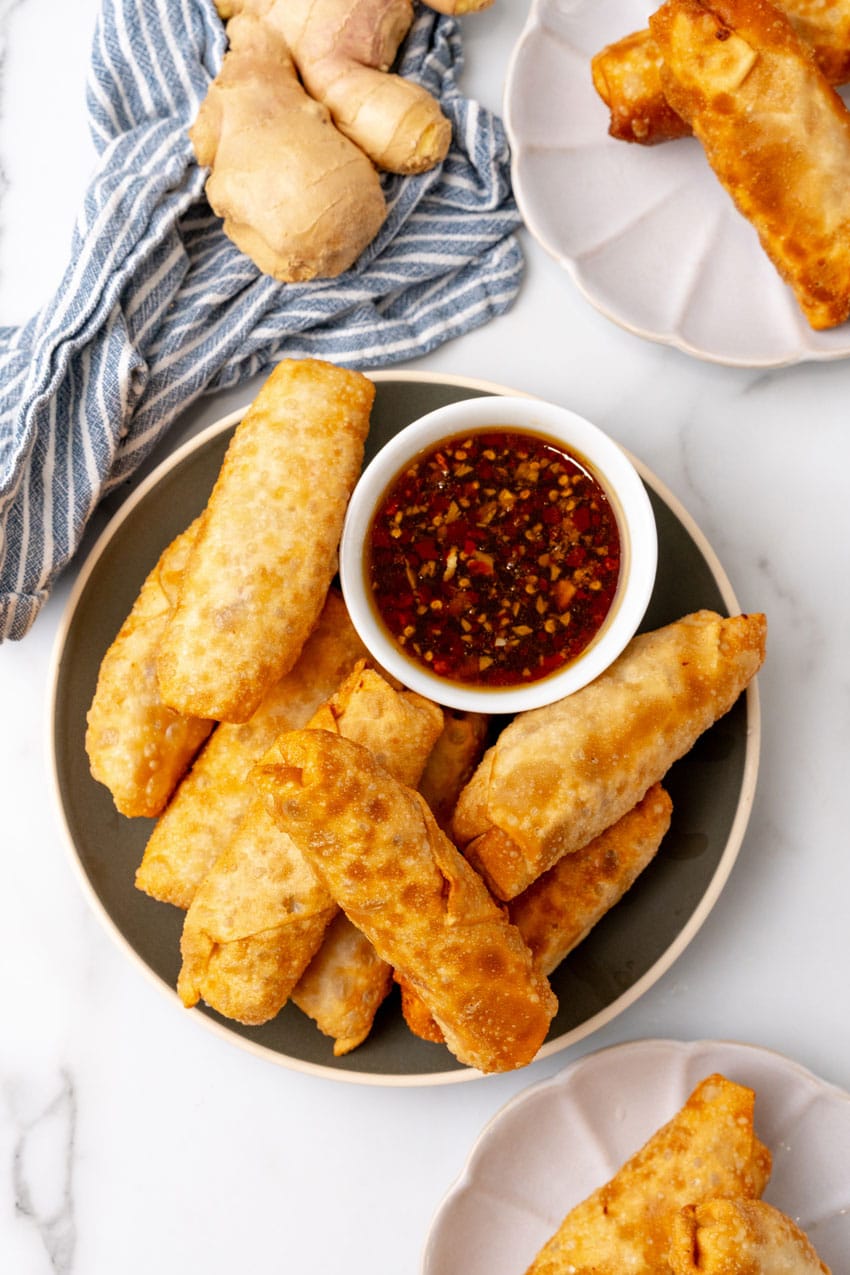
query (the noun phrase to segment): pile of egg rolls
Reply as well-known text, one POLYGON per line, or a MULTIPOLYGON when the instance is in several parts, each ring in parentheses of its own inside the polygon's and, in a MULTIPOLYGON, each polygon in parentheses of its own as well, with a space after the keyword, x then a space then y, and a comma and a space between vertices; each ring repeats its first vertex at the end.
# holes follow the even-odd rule
POLYGON ((850 114, 834 86, 850 80, 850 0, 666 0, 650 18, 648 28, 627 35, 596 53, 591 65, 594 85, 611 112, 609 132, 616 138, 649 145, 694 134, 702 144, 710 166, 743 215, 753 224, 765 252, 795 297, 802 314, 815 331, 844 324, 850 310, 850 114))
POLYGON ((604 1272, 650 1271, 665 1275, 831 1275, 797 1222, 761 1198, 771 1176, 772 1155, 754 1130, 755 1093, 752 1089, 715 1072, 699 1082, 681 1109, 623 1164, 611 1178, 571 1209, 528 1267, 526 1275, 599 1275, 604 1272))
POLYGON ((363 1042, 395 981, 408 1027, 427 1041, 443 1042, 460 1062, 485 1072, 513 1070, 533 1060, 547 1036, 557 1005, 547 976, 621 897, 657 852, 671 820, 671 801, 661 783, 669 767, 736 701, 764 659, 766 623, 761 614, 728 618, 702 611, 633 640, 619 660, 589 687, 554 705, 517 716, 503 728, 479 714, 452 712, 404 687, 375 665, 356 634, 333 579, 346 504, 360 471, 375 387, 366 377, 319 360, 280 362, 237 427, 204 512, 160 557, 104 659, 88 717, 86 744, 92 775, 107 787, 122 815, 156 819, 135 878, 139 890, 185 911, 178 992, 187 1007, 200 1002, 248 1026, 268 1022, 290 1000, 312 1018, 340 1056, 363 1042))

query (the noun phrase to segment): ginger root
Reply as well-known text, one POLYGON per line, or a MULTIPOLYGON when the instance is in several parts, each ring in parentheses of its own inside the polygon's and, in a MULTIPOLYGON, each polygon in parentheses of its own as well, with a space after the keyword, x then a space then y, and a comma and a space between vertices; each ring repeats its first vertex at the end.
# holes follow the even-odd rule
POLYGON ((377 173, 367 157, 335 128, 325 107, 308 96, 299 81, 285 43, 273 29, 247 13, 233 18, 228 26, 230 49, 189 133, 199 162, 213 168, 205 189, 212 209, 224 220, 224 232, 267 274, 284 281, 303 281, 319 276, 334 277, 349 267, 378 231, 385 217, 385 203, 377 173))
MULTIPOLYGON (((350 267, 377 232, 387 214, 376 168, 403 174, 423 172, 444 160, 451 141, 451 125, 432 96, 424 88, 388 71, 413 20, 412 0, 216 0, 218 12, 226 21, 230 47, 189 134, 199 163, 213 169, 205 190, 212 208, 224 219, 224 230, 263 272, 285 282, 335 276, 350 267)), ((492 0, 430 0, 430 7, 445 13, 461 13, 484 7, 492 0)))

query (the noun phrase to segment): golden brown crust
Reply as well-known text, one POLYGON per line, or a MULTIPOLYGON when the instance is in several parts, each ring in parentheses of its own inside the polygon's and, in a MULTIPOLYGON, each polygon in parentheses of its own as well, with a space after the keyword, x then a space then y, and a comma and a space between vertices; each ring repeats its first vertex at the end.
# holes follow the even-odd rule
MULTIPOLYGON (((671 821, 672 801, 660 784, 653 786, 639 804, 585 847, 565 856, 508 905, 507 914, 526 942, 539 969, 548 976, 592 928, 622 897, 656 853, 671 821)), ((443 1037, 429 1013, 413 990, 395 975, 402 988, 402 1013, 411 1031, 425 1040, 438 1041, 443 1037)))
POLYGON ((498 897, 508 900, 515 897, 565 854, 578 849, 626 814, 713 722, 730 708, 764 661, 766 622, 761 614, 725 619, 705 610, 632 640, 621 657, 593 683, 558 703, 517 716, 488 751, 459 800, 452 826, 458 843, 498 897))
POLYGON ((159 819, 148 842, 136 879, 137 887, 160 901, 188 908, 200 884, 237 829, 254 794, 246 776, 281 731, 303 727, 324 700, 328 698, 366 652, 348 617, 341 595, 331 589, 317 625, 307 642, 296 666, 270 690, 250 720, 242 725, 224 724, 218 727, 159 819))
POLYGON ((422 996, 442 1030, 450 1049, 461 1061, 485 1071, 509 1070, 531 1061, 544 1039, 557 1004, 545 979, 535 971, 528 948, 488 894, 485 886, 439 829, 422 796, 397 783, 358 745, 319 730, 290 733, 278 740, 281 764, 257 769, 257 778, 269 795, 275 815, 303 851, 351 921, 367 935, 379 954, 422 996))
MULTIPOLYGON (((295 843, 268 813, 262 794, 252 789, 252 797, 238 828, 202 882, 187 913, 181 941, 182 965, 177 990, 187 1007, 201 999, 220 1012, 243 1023, 256 1024, 268 1021, 279 1012, 324 942, 325 931, 338 911, 335 901, 295 843)), ((393 690, 377 672, 360 662, 333 696, 309 721, 308 730, 343 734, 361 744, 401 779, 415 784, 444 722, 440 708, 413 692, 393 690)), ((374 959, 366 961, 360 979, 378 978, 385 995, 386 981, 374 959)), ((276 742, 263 756, 264 766, 280 760, 276 742)), ((334 987, 326 989, 324 1008, 334 995, 334 987)), ((333 979, 332 959, 324 965, 333 979)))
POLYGON ((300 1009, 315 1021, 319 1029, 334 1040, 334 1056, 342 1056, 363 1043, 371 1030, 376 1012, 392 987, 392 968, 378 956, 369 940, 348 920, 344 913, 338 912, 324 934, 321 946, 293 990, 291 998, 300 1009))
POLYGON ((518 927, 543 973, 550 974, 577 944, 585 938, 592 928, 623 896, 656 853, 670 825, 672 801, 661 785, 656 783, 633 809, 584 847, 563 857, 508 906, 510 920, 518 927))
POLYGON ((375 389, 373 383, 360 374, 310 359, 282 361, 272 372, 234 434, 206 508, 203 524, 184 573, 179 602, 167 625, 159 650, 159 677, 162 699, 177 709, 225 721, 244 722, 255 712, 267 690, 293 667, 321 612, 337 563, 337 551, 347 500, 359 474, 375 389))
POLYGON ((622 1275, 626 1270, 664 1272, 674 1218, 686 1204, 718 1197, 756 1197, 762 1193, 770 1173, 770 1155, 755 1135, 753 1125, 754 1091, 715 1074, 701 1081, 677 1115, 663 1127, 606 1183, 573 1209, 530 1266, 526 1275, 563 1275, 566 1270, 578 1275, 622 1275))
POLYGON ((830 1275, 829 1268, 821 1261, 809 1239, 789 1217, 762 1200, 734 1199, 716 1199, 686 1206, 674 1221, 669 1260, 673 1275, 830 1275))
MULTIPOLYGON (((606 46, 592 59, 591 70, 595 88, 610 110, 609 134, 618 139, 650 145, 690 135, 690 127, 673 108, 664 95, 661 52, 648 28, 632 33, 606 46)), ((812 50, 816 62, 830 83, 837 85, 850 80, 850 0, 783 0, 775 6, 784 12, 804 44, 812 50)))
POLYGON ((187 767, 215 725, 211 720, 185 715, 163 703, 159 690, 156 659, 160 640, 175 603, 176 591, 201 521, 197 520, 167 547, 144 583, 128 617, 101 662, 95 694, 87 715, 86 747, 92 776, 109 789, 117 809, 126 816, 156 817, 163 810, 187 767))
POLYGON ((784 280, 789 284, 810 326, 820 330, 842 324, 850 313, 850 216, 850 116, 785 17, 764 0, 667 0, 649 22, 662 54, 664 94, 675 110, 687 120, 704 148, 711 167, 743 215, 754 225, 763 248, 784 280))
POLYGON ((644 145, 651 145, 690 135, 690 127, 670 105, 664 95, 661 76, 661 54, 649 31, 645 29, 630 34, 600 50, 591 60, 591 70, 594 86, 610 111, 609 134, 615 138, 644 145))
POLYGON ((483 754, 489 718, 479 713, 445 710, 445 726, 430 755, 418 786, 420 792, 428 803, 440 827, 448 830, 459 794, 471 776, 483 754))

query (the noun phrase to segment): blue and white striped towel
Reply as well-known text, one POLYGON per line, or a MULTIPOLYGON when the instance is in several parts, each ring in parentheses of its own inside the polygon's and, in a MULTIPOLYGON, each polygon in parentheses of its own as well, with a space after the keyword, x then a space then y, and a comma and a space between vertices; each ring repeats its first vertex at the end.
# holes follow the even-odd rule
POLYGON ((205 392, 231 387, 282 356, 315 356, 362 369, 418 356, 510 307, 520 283, 524 263, 515 232, 520 221, 510 191, 507 146, 500 121, 460 94, 461 43, 458 22, 422 8, 403 50, 401 71, 433 91, 454 126, 454 144, 443 167, 415 178, 385 178, 389 216, 378 237, 349 272, 335 280, 284 286, 263 275, 227 239, 202 197, 206 173, 195 162, 186 132, 224 55, 225 35, 211 0, 103 0, 94 43, 88 91, 89 124, 100 158, 76 226, 67 273, 53 299, 25 327, 0 329, 0 639, 24 637, 78 543, 100 497, 134 472, 185 406, 205 392))

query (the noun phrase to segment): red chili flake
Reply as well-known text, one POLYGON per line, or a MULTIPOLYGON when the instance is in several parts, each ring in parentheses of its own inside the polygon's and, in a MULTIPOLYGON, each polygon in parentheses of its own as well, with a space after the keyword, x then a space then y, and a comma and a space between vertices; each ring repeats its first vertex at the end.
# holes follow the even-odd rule
POLYGON ((451 438, 407 467, 390 486, 372 522, 366 571, 377 611, 387 629, 409 655, 447 679, 468 684, 506 687, 539 680, 577 658, 604 622, 616 592, 620 569, 620 542, 616 518, 603 490, 587 466, 543 437, 497 428, 451 438))

